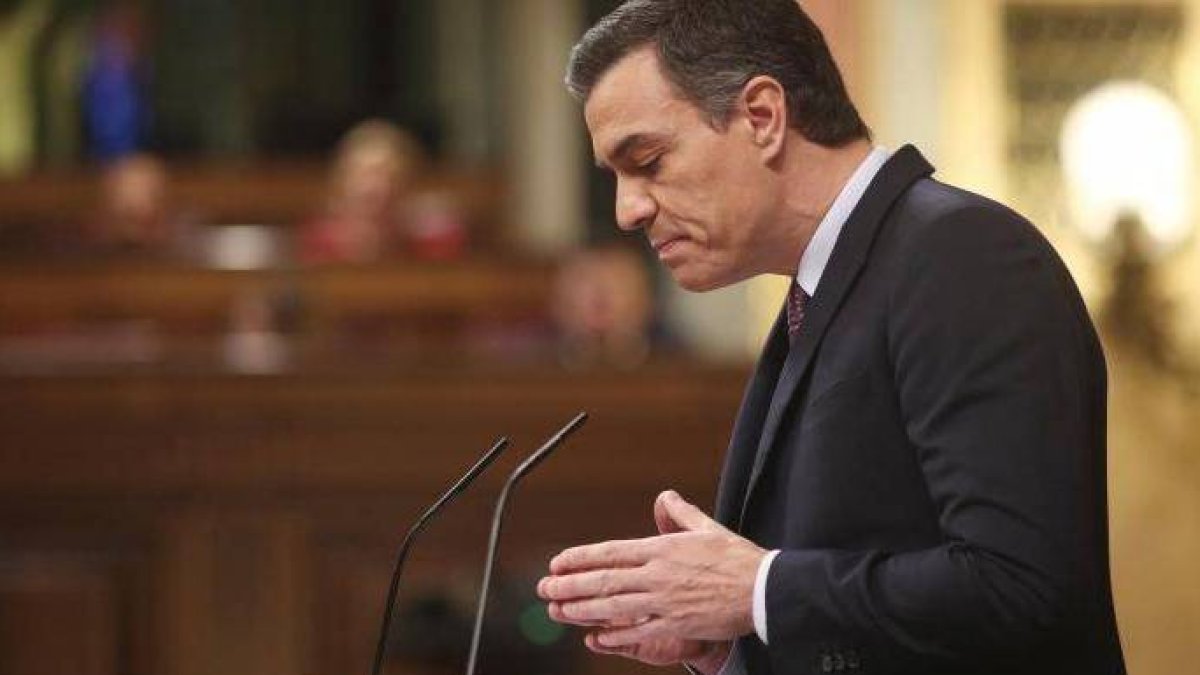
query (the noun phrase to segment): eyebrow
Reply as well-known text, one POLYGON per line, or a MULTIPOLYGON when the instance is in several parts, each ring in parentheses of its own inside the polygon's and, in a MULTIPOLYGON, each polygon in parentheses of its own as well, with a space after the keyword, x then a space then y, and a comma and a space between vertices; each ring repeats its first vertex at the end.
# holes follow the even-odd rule
MULTIPOLYGON (((615 163, 620 163, 626 155, 630 154, 634 148, 640 145, 655 140, 652 136, 642 133, 633 133, 622 139, 616 146, 611 154, 615 163)), ((606 170, 612 168, 602 159, 596 156, 595 163, 598 168, 606 170)))

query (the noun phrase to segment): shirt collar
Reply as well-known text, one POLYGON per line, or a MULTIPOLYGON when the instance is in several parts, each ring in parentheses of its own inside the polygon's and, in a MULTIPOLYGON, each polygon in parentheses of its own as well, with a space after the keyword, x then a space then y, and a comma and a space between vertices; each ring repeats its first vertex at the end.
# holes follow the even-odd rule
POLYGON ((876 146, 863 161, 849 179, 819 224, 801 258, 796 278, 797 283, 809 297, 813 297, 844 225, 877 174, 890 156, 889 150, 876 146))

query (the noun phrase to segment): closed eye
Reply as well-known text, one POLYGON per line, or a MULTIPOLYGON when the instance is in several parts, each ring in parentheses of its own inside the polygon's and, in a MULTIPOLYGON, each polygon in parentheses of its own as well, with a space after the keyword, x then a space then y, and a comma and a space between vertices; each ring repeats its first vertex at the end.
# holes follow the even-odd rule
POLYGON ((654 176, 661 170, 662 162, 662 155, 658 155, 649 161, 639 164, 636 168, 638 173, 648 176, 654 176))

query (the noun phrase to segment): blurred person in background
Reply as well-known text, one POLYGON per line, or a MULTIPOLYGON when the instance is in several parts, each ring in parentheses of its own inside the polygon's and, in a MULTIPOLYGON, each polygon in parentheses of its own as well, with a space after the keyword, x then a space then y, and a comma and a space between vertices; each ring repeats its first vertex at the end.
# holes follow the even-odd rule
POLYGON ((555 282, 552 314, 557 328, 559 356, 564 365, 575 368, 601 364, 630 368, 640 365, 649 357, 651 341, 651 322, 654 314, 653 299, 648 273, 640 256, 625 246, 607 245, 582 250, 569 257, 560 269, 555 282))
POLYGON ((100 193, 96 216, 91 225, 89 250, 100 255, 142 255, 156 257, 185 257, 190 253, 192 231, 183 215, 172 202, 168 169, 163 161, 151 154, 136 154, 123 157, 104 167, 100 176, 100 193))
POLYGON ((50 0, 0 0, 0 177, 16 175, 28 169, 33 163, 36 153, 36 123, 33 91, 34 57, 37 40, 52 18, 54 3, 50 0))
POLYGON ((413 182, 422 163, 422 152, 416 140, 406 132, 384 120, 368 120, 351 129, 339 143, 333 163, 324 210, 303 226, 298 246, 298 257, 306 263, 369 263, 403 252, 408 227, 410 203, 413 182))
POLYGON ((149 105, 146 92, 149 67, 144 60, 144 23, 138 4, 129 0, 117 0, 103 5, 95 19, 93 40, 89 48, 83 86, 83 109, 90 153, 94 157, 103 161, 110 161, 143 150, 149 127, 149 105))

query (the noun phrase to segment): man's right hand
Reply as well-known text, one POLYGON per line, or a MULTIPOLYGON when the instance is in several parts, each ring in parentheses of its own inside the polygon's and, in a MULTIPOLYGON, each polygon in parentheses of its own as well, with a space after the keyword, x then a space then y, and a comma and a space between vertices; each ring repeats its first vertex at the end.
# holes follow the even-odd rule
MULTIPOLYGON (((718 675, 731 653, 731 642, 709 642, 671 638, 661 638, 622 647, 606 647, 599 642, 599 632, 593 632, 586 636, 585 643, 588 648, 596 653, 622 656, 655 666, 686 665, 705 675, 718 675)), ((662 494, 656 500, 654 510, 655 522, 660 535, 683 531, 682 527, 671 518, 664 505, 662 494)))
POLYGON ((694 640, 683 640, 675 638, 663 638, 621 647, 606 647, 599 642, 597 633, 591 633, 585 637, 585 645, 595 653, 624 656, 653 666, 687 665, 707 675, 717 675, 728 658, 731 650, 731 644, 726 642, 706 642, 694 640))

